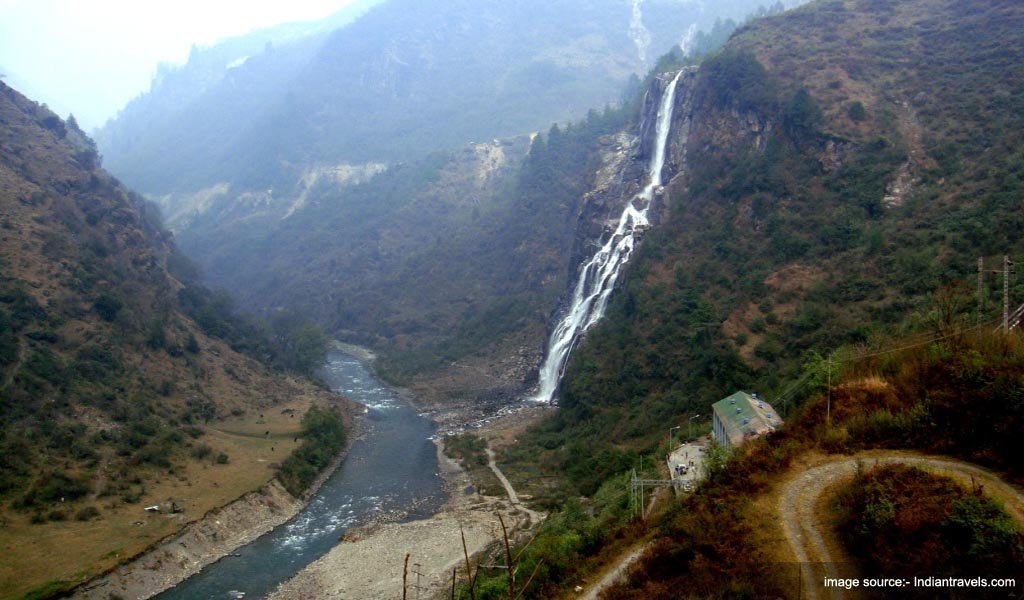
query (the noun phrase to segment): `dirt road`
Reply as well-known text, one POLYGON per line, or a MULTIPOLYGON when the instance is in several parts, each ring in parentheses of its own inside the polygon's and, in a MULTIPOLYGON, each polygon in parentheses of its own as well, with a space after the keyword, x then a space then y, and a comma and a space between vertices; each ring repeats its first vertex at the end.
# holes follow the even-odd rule
POLYGON ((983 486, 989 495, 997 497, 1004 502, 1007 512, 1019 522, 1024 522, 1024 494, 989 471, 973 464, 946 458, 932 457, 895 452, 869 452, 853 457, 837 457, 799 473, 784 483, 777 507, 787 541, 797 562, 802 565, 804 597, 810 600, 822 598, 842 598, 842 591, 837 589, 826 591, 822 589, 822 577, 839 577, 836 564, 825 538, 830 532, 827 524, 819 522, 815 514, 815 508, 822 493, 832 486, 855 475, 858 463, 868 466, 879 464, 903 464, 917 467, 962 480, 972 478, 983 486))

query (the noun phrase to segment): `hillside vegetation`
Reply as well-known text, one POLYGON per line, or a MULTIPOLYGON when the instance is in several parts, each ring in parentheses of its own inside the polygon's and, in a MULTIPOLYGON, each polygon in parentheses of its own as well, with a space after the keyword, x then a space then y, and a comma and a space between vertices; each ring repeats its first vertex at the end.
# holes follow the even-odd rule
MULTIPOLYGON (((805 365, 845 344, 872 344, 942 319, 937 293, 944 285, 973 280, 978 256, 986 256, 988 268, 1001 266, 1001 253, 1018 254, 1024 221, 1018 207, 1024 190, 1024 149, 1015 133, 1024 126, 1024 72, 1014 67, 1024 56, 1024 10, 1019 3, 993 1, 957 2, 923 0, 911 2, 823 1, 745 26, 701 68, 691 130, 685 146, 672 148, 675 161, 685 150, 687 167, 669 185, 669 216, 646 236, 604 319, 572 356, 561 390, 562 410, 537 436, 553 464, 575 469, 582 455, 586 471, 603 470, 608 461, 572 449, 643 447, 663 436, 663 423, 681 421, 741 387, 773 396, 798 379, 805 365)), ((960 308, 979 311, 987 322, 999 311, 994 298, 1002 277, 986 276, 986 304, 964 295, 960 308)), ((1010 297, 1024 299, 1024 287, 1012 279, 1010 297)))
MULTIPOLYGON (((1001 254, 1020 255, 1020 199, 1024 193, 1024 151, 1015 133, 1024 127, 1024 73, 1015 67, 1024 57, 1024 7, 1007 1, 821 1, 744 27, 701 66, 694 103, 688 137, 671 142, 668 214, 644 239, 605 316, 574 352, 560 390, 560 411, 500 457, 515 480, 572 523, 539 537, 533 560, 564 566, 549 577, 565 589, 641 534, 624 526, 628 509, 622 475, 648 453, 661 460, 667 426, 681 425, 736 389, 754 389, 777 403, 791 421, 780 433, 755 443, 724 466, 698 494, 671 506, 654 529, 653 547, 630 582, 607 594, 612 598, 736 597, 788 597, 799 575, 776 564, 781 557, 767 537, 775 526, 764 512, 775 484, 799 462, 818 455, 881 448, 913 449, 956 456, 1021 477, 1021 466, 1011 442, 1021 432, 1021 349, 1018 337, 990 336, 1003 280, 986 274, 982 302, 971 290, 979 255, 989 269, 1001 267, 1001 254), (846 376, 831 392, 831 426, 825 426, 827 370, 840 382, 828 359, 847 366, 846 376), (572 499, 581 493, 591 498, 581 506, 572 499)), ((1024 299, 1024 287, 1011 278, 1010 298, 1024 299)))
MULTIPOLYGON (((1024 564, 1024 533, 999 504, 986 496, 979 486, 969 490, 950 479, 911 467, 892 465, 871 468, 857 475, 842 491, 836 501, 841 514, 840 530, 854 557, 863 557, 864 571, 911 578, 925 573, 932 577, 956 577, 965 574, 1012 574, 1024 564)), ((907 593, 907 597, 933 597, 934 589, 907 593)), ((1006 596, 1004 590, 988 594, 993 597, 1006 596)), ((985 596, 983 589, 977 596, 985 596)))
MULTIPOLYGON (((801 407, 778 433, 748 444, 692 496, 672 505, 655 524, 655 542, 636 575, 608 596, 612 598, 678 598, 674 591, 685 583, 691 597, 715 596, 724 584, 735 596, 788 597, 798 576, 793 568, 781 568, 773 534, 779 523, 767 514, 780 479, 816 453, 843 454, 874 448, 910 449, 947 454, 999 469, 1018 482, 1024 475, 1017 453, 1007 450, 1008 437, 978 434, 991 429, 987 410, 997 410, 992 422, 1006 421, 1016 437, 1024 413, 1019 405, 997 407, 979 398, 1005 397, 1007 390, 1024 390, 1024 348, 1018 335, 984 334, 964 336, 853 362, 831 392, 831 420, 826 421, 827 397, 823 393, 801 407)), ((845 516, 841 528, 864 569, 885 568, 880 574, 895 574, 911 566, 917 576, 937 576, 950 570, 952 557, 934 547, 934 534, 958 539, 957 569, 964 574, 968 564, 983 568, 973 575, 997 577, 1018 574, 1022 566, 1019 550, 1021 525, 1011 523, 991 499, 915 470, 896 466, 865 472, 836 502, 845 516), (866 507, 884 497, 896 502, 908 489, 915 489, 912 505, 893 504, 900 520, 867 523, 866 507), (895 527, 907 527, 902 536, 895 527)))
MULTIPOLYGON (((94 144, 75 126, 0 83, 0 544, 6 557, 0 567, 0 596, 22 593, 51 579, 50 592, 77 582, 183 526, 186 522, 267 482, 277 471, 272 467, 298 445, 292 440, 300 428, 295 415, 314 405, 337 406, 341 400, 298 374, 322 364, 323 335, 299 318, 281 315, 270 328, 234 315, 227 297, 203 289, 173 246, 152 208, 99 168, 94 144), (178 517, 140 520, 142 507, 157 504, 183 511, 178 517), (71 538, 76 539, 75 554, 57 550, 71 538), (81 533, 83 522, 97 522, 81 533)), ((306 477, 291 488, 299 492, 306 477)))

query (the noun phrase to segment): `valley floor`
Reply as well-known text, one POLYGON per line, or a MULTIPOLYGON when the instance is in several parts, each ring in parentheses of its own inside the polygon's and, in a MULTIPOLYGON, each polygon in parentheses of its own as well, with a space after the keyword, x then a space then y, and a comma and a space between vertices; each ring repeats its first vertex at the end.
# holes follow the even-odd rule
MULTIPOLYGON (((402 589, 403 562, 408 554, 408 593, 415 594, 417 584, 423 597, 433 597, 450 591, 453 569, 461 582, 465 577, 465 561, 461 533, 465 534, 466 550, 471 558, 502 539, 499 514, 512 534, 537 524, 545 516, 522 507, 506 478, 508 498, 485 496, 476 491, 468 474, 456 461, 444 455, 442 443, 437 441, 440 473, 449 492, 449 502, 432 518, 399 523, 373 524, 347 533, 336 547, 283 584, 269 597, 273 600, 303 600, 328 597, 334 598, 387 599, 398 597, 402 589)), ((508 423, 499 423, 490 429, 503 429, 508 423)))

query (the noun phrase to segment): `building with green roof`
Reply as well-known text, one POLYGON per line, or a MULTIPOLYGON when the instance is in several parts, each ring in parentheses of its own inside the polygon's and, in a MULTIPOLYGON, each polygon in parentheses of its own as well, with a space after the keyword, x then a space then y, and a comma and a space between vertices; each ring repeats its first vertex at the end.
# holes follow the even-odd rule
POLYGON ((748 394, 742 390, 712 404, 713 422, 713 438, 717 444, 729 448, 739 447, 747 440, 770 432, 782 425, 783 421, 770 404, 758 398, 756 393, 748 394))

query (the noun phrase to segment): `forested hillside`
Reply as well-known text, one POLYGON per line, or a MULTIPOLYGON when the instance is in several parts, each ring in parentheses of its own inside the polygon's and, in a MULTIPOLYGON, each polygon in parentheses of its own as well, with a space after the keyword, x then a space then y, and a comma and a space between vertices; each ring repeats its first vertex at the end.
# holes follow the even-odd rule
MULTIPOLYGON (((116 562, 119 551, 128 556, 184 525, 188 520, 147 520, 128 538, 118 533, 139 519, 142 506, 172 502, 183 519, 192 519, 268 482, 276 473, 267 460, 276 451, 281 461, 298 445, 299 422, 293 415, 315 404, 338 407, 342 400, 298 374, 321 365, 325 346, 320 332, 297 318, 282 318, 269 328, 232 314, 230 302, 200 286, 162 227, 154 209, 99 168, 94 144, 70 121, 65 121, 0 83, 0 527, 4 527, 5 559, 0 567, 0 595, 19 594, 50 580, 50 594, 116 562), (236 432, 258 428, 268 434, 254 444, 236 432), (69 554, 56 549, 74 536, 77 551, 69 554), (79 533, 82 522, 99 520, 99 524, 79 533)), ((328 410, 334 421, 340 426, 339 413, 328 410)))
MULTIPOLYGON (((1016 134, 1024 125, 1024 72, 1014 67, 1024 58, 1024 9, 1018 3, 990 0, 962 3, 941 1, 823 1, 743 27, 720 52, 702 64, 686 147, 673 148, 678 171, 669 186, 668 217, 647 236, 607 314, 572 357, 561 391, 562 407, 546 438, 644 444, 663 434, 663 423, 706 411, 707 405, 741 387, 772 395, 784 391, 813 359, 848 344, 879 345, 900 332, 930 326, 939 318, 940 289, 963 309, 978 310, 986 322, 1000 313, 1001 278, 986 277, 987 301, 979 308, 970 292, 979 256, 988 257, 988 269, 1001 267, 1001 254, 1021 251, 1024 148, 1016 134)), ((578 455, 572 441, 558 444, 563 461, 578 455)), ((1012 280, 1010 297, 1024 300, 1024 286, 1012 280)))
MULTIPOLYGON (((822 578, 787 545, 788 520, 808 506, 827 534, 836 533, 835 562, 824 565, 857 575, 946 575, 972 569, 982 576, 1017 575, 1022 563, 1019 496, 973 478, 979 464, 995 469, 1008 481, 1020 480, 1020 463, 1010 441, 1021 435, 1020 337, 992 333, 1001 312, 1002 277, 986 274, 980 303, 973 287, 979 255, 988 269, 1000 268, 1003 252, 1017 257, 1023 248, 1024 149, 1015 133, 1024 127, 1024 28, 1024 6, 1003 0, 945 1, 826 0, 745 26, 701 65, 695 87, 676 108, 663 219, 646 234, 604 318, 576 348, 562 381, 559 411, 505 449, 500 459, 518 486, 558 511, 522 553, 518 568, 539 573, 529 594, 538 598, 594 583, 633 552, 642 557, 603 597, 618 599, 804 597, 822 578), (759 391, 790 419, 781 431, 750 443, 731 457, 714 449, 706 459, 708 481, 694 493, 650 503, 653 514, 646 524, 637 519, 637 498, 628 498, 630 468, 653 480, 663 478, 666 431, 678 424, 686 437, 688 418, 707 423, 710 404, 739 389, 759 391), (917 452, 958 457, 965 462, 918 460, 930 469, 859 467, 856 461, 914 462, 917 452), (840 479, 844 484, 787 511, 790 493, 840 479), (931 473, 955 462, 955 481, 931 473)), ((482 575, 476 598, 499 598, 509 581, 498 571, 482 575)), ((1024 299, 1024 285, 1010 279, 1011 310, 1024 299)), ((918 588, 897 597, 935 597, 935 589, 918 588)), ((976 590, 977 597, 1005 597, 1006 591, 976 590)), ((802 523, 795 534, 811 546, 802 523)))

